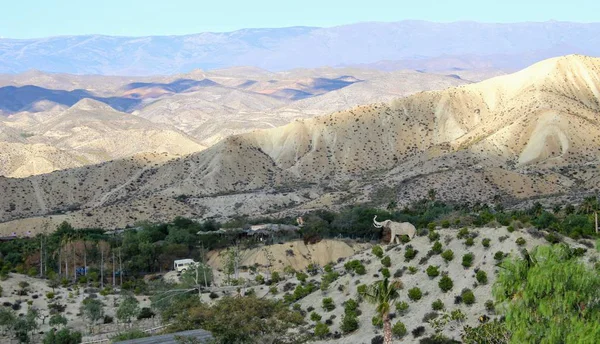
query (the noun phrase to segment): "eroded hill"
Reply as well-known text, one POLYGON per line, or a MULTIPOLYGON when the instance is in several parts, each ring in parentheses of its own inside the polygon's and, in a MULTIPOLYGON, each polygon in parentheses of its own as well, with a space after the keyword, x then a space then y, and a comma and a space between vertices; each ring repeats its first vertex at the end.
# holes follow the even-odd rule
MULTIPOLYGON (((436 189, 441 199, 471 201, 490 201, 497 198, 517 202, 540 196, 580 195, 596 187, 599 176, 596 168, 600 146, 600 127, 597 119, 600 108, 600 59, 574 55, 544 61, 515 74, 499 77, 475 84, 439 91, 423 92, 387 103, 362 106, 329 115, 295 121, 285 126, 230 137, 202 152, 153 165, 129 160, 23 179, 0 179, 0 192, 11 196, 0 199, 0 218, 5 221, 46 215, 69 209, 76 210, 52 219, 38 218, 37 223, 67 218, 78 226, 119 227, 144 219, 160 220, 182 215, 196 217, 287 212, 296 213, 317 207, 335 207, 343 204, 370 201, 380 204, 395 200, 402 204, 421 197, 430 189, 436 189), (77 189, 69 188, 64 185, 77 185, 77 189)), ((18 226, 19 221, 2 226, 6 228, 18 226)))

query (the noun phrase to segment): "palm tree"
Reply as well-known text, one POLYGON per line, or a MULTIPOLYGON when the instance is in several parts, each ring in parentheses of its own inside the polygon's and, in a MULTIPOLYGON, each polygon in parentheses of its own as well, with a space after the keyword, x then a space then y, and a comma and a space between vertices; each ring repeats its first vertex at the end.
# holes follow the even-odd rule
POLYGON ((585 214, 594 214, 595 224, 595 230, 597 234, 598 232, 598 221, 597 214, 599 207, 598 199, 597 196, 590 196, 585 198, 579 207, 579 212, 585 214))
POLYGON ((383 320, 384 328, 384 344, 392 344, 392 330, 391 321, 389 317, 390 310, 393 303, 399 296, 398 290, 402 288, 402 282, 398 280, 390 282, 387 277, 383 280, 377 281, 368 288, 361 296, 368 302, 377 305, 376 310, 383 320))

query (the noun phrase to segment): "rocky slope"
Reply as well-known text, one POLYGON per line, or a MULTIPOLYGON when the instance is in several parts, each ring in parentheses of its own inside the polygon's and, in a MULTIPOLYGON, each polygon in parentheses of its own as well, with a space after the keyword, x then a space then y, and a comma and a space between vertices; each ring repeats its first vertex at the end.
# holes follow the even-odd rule
MULTIPOLYGON (((540 196, 580 195, 596 188, 600 127, 597 119, 600 108, 600 59, 573 55, 544 61, 517 73, 442 91, 423 92, 387 103, 362 106, 329 115, 296 121, 282 127, 229 137, 202 152, 155 165, 126 160, 83 169, 76 169, 19 180, 0 179, 0 191, 13 196, 0 200, 0 218, 6 221, 20 218, 40 216, 77 206, 80 210, 62 216, 82 226, 123 226, 142 219, 169 219, 176 215, 201 216, 272 213, 280 211, 301 212, 311 208, 332 206, 369 200, 382 203, 396 200, 401 204, 422 197, 430 189, 436 189, 440 198, 451 200, 489 201, 495 198, 517 202, 540 196), (65 185, 78 185, 78 189, 66 188, 65 185)), ((15 222, 3 226, 19 226, 15 222)))

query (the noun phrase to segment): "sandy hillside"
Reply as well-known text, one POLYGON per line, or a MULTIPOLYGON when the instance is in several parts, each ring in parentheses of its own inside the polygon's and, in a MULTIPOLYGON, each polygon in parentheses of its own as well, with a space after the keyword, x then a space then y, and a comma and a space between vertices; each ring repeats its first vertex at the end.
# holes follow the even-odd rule
POLYGON ((0 192, 13 196, 0 200, 0 219, 6 221, 45 215, 74 208, 69 215, 75 222, 104 227, 120 227, 143 219, 170 220, 178 214, 198 218, 207 215, 231 216, 241 207, 245 214, 304 212, 308 206, 318 208, 329 202, 331 206, 374 200, 385 204, 395 198, 401 205, 422 197, 430 189, 436 189, 440 198, 450 200, 489 201, 496 197, 514 203, 541 196, 582 195, 596 186, 600 128, 596 118, 600 107, 600 59, 573 55, 544 61, 515 74, 495 78, 479 83, 439 91, 423 92, 387 103, 362 106, 329 115, 296 121, 284 126, 230 137, 201 152, 162 163, 133 165, 127 160, 17 180, 0 178, 0 192), (76 189, 64 185, 77 185, 76 189))
MULTIPOLYGON (((427 236, 416 237, 408 244, 390 246, 382 245, 386 255, 390 257, 392 264, 389 269, 392 275, 398 275, 404 286, 397 301, 406 301, 410 306, 405 314, 401 314, 392 307, 392 312, 396 313, 396 317, 391 322, 402 321, 408 330, 408 335, 398 342, 409 343, 418 343, 421 338, 434 334, 431 325, 423 321, 425 314, 433 312, 431 303, 439 298, 444 304, 446 312, 459 309, 467 315, 464 322, 451 321, 445 328, 444 334, 459 341, 463 325, 477 326, 479 316, 486 314, 492 319, 498 316, 492 311, 486 310, 485 302, 492 299, 491 288, 498 272, 497 262, 494 258, 495 253, 499 251, 508 254, 519 256, 522 248, 530 250, 535 246, 549 244, 536 229, 521 229, 509 234, 506 227, 469 229, 470 235, 475 236, 474 245, 469 247, 465 245, 465 239, 457 239, 457 229, 438 229, 443 250, 451 249, 454 254, 453 260, 447 262, 439 255, 428 256, 427 252, 431 249, 432 243, 427 236), (474 305, 455 304, 455 298, 465 287, 473 290, 475 301, 474 305), (454 287, 446 293, 442 292, 438 285, 441 276, 446 273, 453 281, 454 287), (408 289, 419 287, 423 295, 419 301, 413 301, 408 298, 408 289), (472 267, 464 268, 461 263, 463 255, 471 252, 474 256, 472 267), (488 279, 486 284, 478 283, 474 275, 478 269, 486 272, 488 279), (424 271, 431 265, 439 267, 440 275, 431 279, 424 271), (407 250, 407 245, 410 245, 419 252, 412 260, 406 261, 404 255, 407 250), (410 332, 418 326, 425 326, 426 333, 417 339, 410 332), (490 248, 484 248, 481 241, 485 238, 490 239, 490 248), (526 244, 520 247, 515 243, 518 238, 525 238, 526 244), (409 271, 409 267, 417 268, 414 274, 409 271)), ((304 311, 311 307, 322 316, 322 321, 332 318, 331 332, 341 332, 339 326, 344 310, 342 303, 351 298, 357 299, 356 287, 361 284, 369 284, 382 278, 379 270, 383 267, 379 259, 367 249, 352 256, 335 265, 334 269, 342 275, 325 291, 318 290, 297 302, 304 311), (344 265, 348 260, 360 260, 366 267, 366 275, 356 275, 345 271, 344 265), (336 308, 330 312, 323 311, 322 298, 331 297, 334 301, 336 308)), ((358 308, 363 312, 359 317, 360 326, 358 330, 339 339, 328 338, 327 343, 371 343, 371 339, 377 335, 382 335, 382 330, 372 325, 371 320, 375 313, 375 306, 362 302, 358 308)), ((599 258, 592 241, 581 240, 576 242, 567 238, 564 240, 572 247, 580 247, 588 249, 583 261, 590 262, 599 258)), ((284 294, 284 287, 291 292, 299 282, 294 278, 278 284, 278 299, 284 294)), ((259 296, 273 297, 266 288, 256 287, 259 296)), ((307 279, 320 283, 322 277, 318 275, 307 279)), ((308 331, 314 331, 314 321, 309 321, 308 331)))

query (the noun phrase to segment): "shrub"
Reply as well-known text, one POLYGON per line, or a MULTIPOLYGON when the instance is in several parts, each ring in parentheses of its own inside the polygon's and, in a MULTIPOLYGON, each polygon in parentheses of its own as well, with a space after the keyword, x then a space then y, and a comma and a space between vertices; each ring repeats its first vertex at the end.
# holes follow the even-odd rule
POLYGON ((449 220, 443 220, 441 223, 442 228, 449 228, 450 226, 450 224, 449 220))
POLYGON ((372 317, 372 324, 374 327, 381 328, 383 327, 383 320, 380 315, 376 315, 372 317))
POLYGON ((457 235, 457 238, 460 239, 466 238, 469 234, 469 232, 468 228, 465 227, 460 229, 457 235))
POLYGON ((277 286, 271 286, 269 290, 271 294, 275 295, 278 293, 278 289, 277 286))
POLYGON ((406 250, 404 254, 405 260, 405 262, 408 262, 415 258, 416 254, 417 256, 418 251, 416 250, 411 246, 407 246, 406 250))
POLYGON ((322 301, 322 306, 324 310, 328 312, 333 310, 334 308, 335 310, 335 305, 332 298, 324 298, 322 301))
POLYGON ((419 326, 417 327, 411 331, 412 334, 414 338, 416 338, 422 336, 425 332, 425 327, 423 326, 419 326))
POLYGON ((493 301, 492 300, 488 300, 485 302, 485 306, 486 310, 490 312, 494 312, 495 310, 495 306, 493 301))
POLYGON ((265 281, 263 276, 259 274, 255 277, 255 281, 259 284, 264 284, 265 281))
POLYGON ((384 252, 381 246, 377 245, 372 248, 372 253, 376 256, 381 259, 383 256, 384 252))
POLYGON ((466 315, 460 309, 456 309, 451 312, 451 320, 456 321, 463 321, 466 319, 466 315))
POLYGON ((478 270, 476 274, 476 278, 479 284, 487 284, 488 280, 487 274, 485 271, 481 270, 478 270))
POLYGON ((507 328, 505 323, 494 319, 494 321, 482 324, 474 328, 465 325, 463 332, 462 339, 465 344, 494 343, 505 343, 510 336, 511 335, 507 328))
POLYGON ((553 244, 556 244, 562 242, 562 239, 560 235, 554 232, 549 232, 545 237, 545 239, 549 242, 553 244))
POLYGON ((306 273, 302 272, 298 272, 296 273, 296 277, 301 283, 305 283, 308 276, 306 273))
POLYGON ((513 233, 515 230, 515 228, 511 225, 512 226, 509 226, 508 225, 507 230, 509 233, 513 233))
POLYGON ((428 323, 429 322, 434 319, 435 319, 440 315, 436 312, 429 312, 425 314, 422 320, 422 322, 428 323))
POLYGON ((443 310, 444 308, 445 307, 443 302, 439 299, 438 299, 432 303, 432 309, 436 311, 443 310))
POLYGON ((437 241, 440 237, 440 234, 435 231, 430 231, 428 237, 431 242, 437 241))
POLYGON ((354 272, 355 273, 359 275, 363 275, 366 274, 366 269, 362 263, 358 260, 353 260, 345 263, 344 268, 348 271, 354 272))
POLYGON ((343 333, 349 333, 354 331, 358 329, 359 325, 357 318, 354 314, 344 314, 344 315, 341 322, 340 329, 341 329, 343 333))
POLYGON ((473 246, 474 244, 474 239, 472 237, 468 237, 465 241, 465 245, 468 247, 473 246))
POLYGON ((344 303, 344 312, 347 313, 356 313, 356 312, 358 308, 358 302, 353 299, 350 299, 345 302, 344 303))
POLYGON ((144 307, 142 308, 141 308, 140 312, 137 317, 138 320, 151 318, 155 316, 155 313, 148 307, 144 307))
POLYGON ((364 295, 367 291, 368 286, 364 284, 360 284, 362 285, 357 286, 357 292, 359 296, 362 295, 364 295))
POLYGON ((52 299, 54 299, 55 295, 55 293, 53 292, 48 292, 47 294, 46 292, 46 297, 51 300, 52 299))
POLYGON ((377 335, 371 339, 371 344, 384 344, 384 337, 381 335, 377 335))
POLYGON ((439 270, 437 266, 430 265, 426 270, 427 275, 432 278, 438 277, 437 276, 440 274, 439 270))
POLYGON ((385 278, 389 278, 390 276, 390 272, 388 268, 385 268, 381 270, 382 276, 385 278))
POLYGON ((448 249, 449 250, 444 251, 441 256, 447 262, 452 261, 454 257, 454 254, 452 250, 448 249))
POLYGON ((408 303, 404 301, 400 301, 395 304, 396 311, 401 315, 402 315, 406 314, 409 308, 409 304, 408 303))
POLYGON ((520 246, 522 246, 526 244, 526 240, 524 238, 520 237, 516 240, 516 244, 520 246))
POLYGON ((417 273, 418 269, 416 267, 412 266, 411 265, 408 269, 410 274, 413 275, 417 273))
POLYGON ((435 241, 432 247, 431 252, 434 254, 441 254, 442 252, 442 245, 440 241, 435 241))
POLYGON ((330 329, 329 328, 326 324, 319 322, 318 322, 315 327, 315 331, 314 332, 315 336, 321 339, 323 339, 327 337, 330 333, 330 329))
POLYGON ((432 231, 436 229, 436 224, 433 222, 430 223, 429 222, 427 226, 428 230, 432 231))
POLYGON ((381 262, 384 267, 388 267, 388 269, 391 265, 391 258, 389 256, 385 256, 381 261, 381 262))
POLYGON ((322 319, 321 315, 317 314, 319 313, 313 312, 310 315, 310 320, 313 321, 317 322, 321 320, 322 319))
POLYGON ((451 278, 446 275, 447 276, 442 276, 442 277, 438 283, 438 285, 443 292, 446 292, 452 289, 453 287, 453 282, 451 278))
POLYGON ((490 242, 492 241, 488 238, 484 238, 482 241, 482 243, 483 247, 488 248, 490 247, 490 242))
POLYGON ((467 305, 472 305, 474 302, 475 304, 475 297, 473 293, 470 289, 464 289, 461 294, 463 302, 467 305))
POLYGON ((468 253, 462 256, 462 263, 463 267, 468 268, 472 266, 473 261, 474 257, 472 253, 468 253))
POLYGON ((499 261, 503 260, 505 255, 504 254, 502 251, 497 251, 494 255, 494 259, 498 261, 499 261))
POLYGON ((402 322, 398 321, 392 328, 392 333, 396 338, 400 338, 404 337, 407 333, 407 331, 406 327, 402 322))
POLYGON ((413 301, 417 301, 421 299, 422 297, 422 291, 417 287, 415 287, 408 290, 408 297, 413 301))

